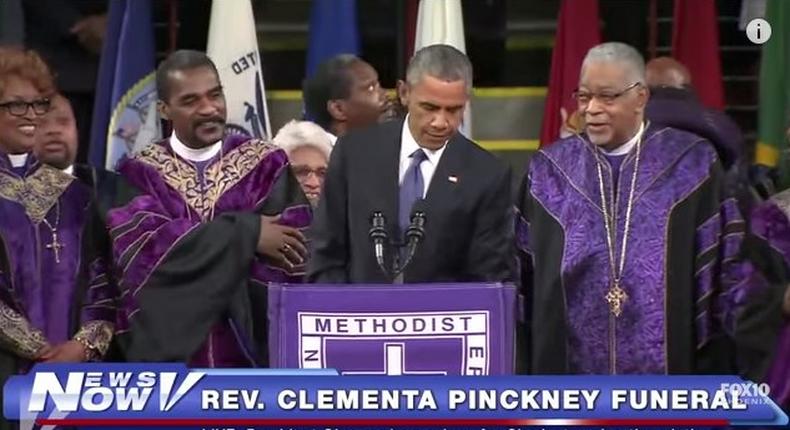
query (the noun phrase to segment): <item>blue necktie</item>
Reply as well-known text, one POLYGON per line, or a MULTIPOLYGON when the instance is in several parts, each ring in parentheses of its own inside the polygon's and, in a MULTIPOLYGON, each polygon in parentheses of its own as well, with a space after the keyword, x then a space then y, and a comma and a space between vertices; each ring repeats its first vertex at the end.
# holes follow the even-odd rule
POLYGON ((399 225, 403 233, 410 224, 410 217, 412 208, 415 202, 423 197, 424 189, 424 181, 420 167, 421 163, 427 159, 427 156, 422 149, 418 149, 410 155, 411 161, 409 166, 406 171, 400 186, 399 201, 399 225))

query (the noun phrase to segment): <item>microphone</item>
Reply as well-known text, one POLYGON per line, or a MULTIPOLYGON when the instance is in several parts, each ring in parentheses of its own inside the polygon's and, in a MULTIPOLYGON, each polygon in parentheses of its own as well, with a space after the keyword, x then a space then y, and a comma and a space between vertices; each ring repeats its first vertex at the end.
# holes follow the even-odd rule
POLYGON ((374 253, 377 263, 386 276, 390 276, 389 272, 386 267, 385 258, 385 244, 388 239, 388 234, 385 227, 386 223, 386 220, 382 212, 378 211, 374 211, 370 218, 371 227, 369 231, 369 238, 372 242, 374 246, 374 253))
POLYGON ((417 247, 424 237, 425 233, 425 225, 427 221, 426 214, 426 201, 423 199, 418 199, 412 207, 411 222, 405 232, 406 242, 406 255, 403 263, 401 267, 401 271, 405 270, 406 266, 411 262, 416 252, 417 247))

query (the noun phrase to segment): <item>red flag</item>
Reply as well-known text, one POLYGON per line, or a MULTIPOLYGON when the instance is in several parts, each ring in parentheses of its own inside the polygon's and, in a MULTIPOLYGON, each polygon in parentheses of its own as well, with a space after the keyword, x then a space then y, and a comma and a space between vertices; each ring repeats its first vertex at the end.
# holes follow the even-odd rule
POLYGON ((674 23, 672 49, 673 57, 689 69, 692 80, 692 84, 702 103, 711 108, 723 109, 724 101, 719 46, 718 24, 716 4, 714 0, 675 0, 674 7, 674 23))
POLYGON ((410 60, 414 53, 415 38, 419 3, 419 0, 406 0, 404 7, 405 9, 405 33, 406 39, 404 49, 404 56, 406 64, 410 60))
POLYGON ((549 145, 559 138, 559 131, 562 124, 560 109, 564 107, 570 116, 576 109, 576 104, 571 95, 578 85, 580 69, 584 57, 589 49, 600 43, 599 14, 598 0, 562 0, 560 8, 556 38, 552 56, 551 73, 545 106, 540 138, 541 146, 549 145))

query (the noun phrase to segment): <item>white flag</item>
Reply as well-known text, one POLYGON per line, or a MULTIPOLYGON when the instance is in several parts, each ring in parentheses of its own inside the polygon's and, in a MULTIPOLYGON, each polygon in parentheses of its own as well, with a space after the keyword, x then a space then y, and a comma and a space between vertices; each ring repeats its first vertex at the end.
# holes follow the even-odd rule
MULTIPOLYGON (((436 44, 443 44, 452 46, 466 54, 462 7, 461 0, 420 0, 417 19, 414 52, 424 47, 436 44)), ((471 107, 468 102, 464 112, 463 123, 460 130, 467 138, 472 138, 471 119, 471 107)))
POLYGON ((267 107, 253 11, 250 0, 217 1, 213 0, 208 37, 207 53, 217 67, 227 102, 227 127, 229 133, 245 133, 251 136, 268 139, 272 137, 267 107))

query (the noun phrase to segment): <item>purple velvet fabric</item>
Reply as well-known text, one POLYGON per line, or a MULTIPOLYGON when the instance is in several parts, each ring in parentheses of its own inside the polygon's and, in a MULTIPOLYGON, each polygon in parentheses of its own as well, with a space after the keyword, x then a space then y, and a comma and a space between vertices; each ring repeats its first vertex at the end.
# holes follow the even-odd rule
MULTIPOLYGON (((74 179, 61 194, 45 216, 50 224, 57 227, 58 241, 64 246, 60 251, 60 262, 56 263, 54 251, 45 247, 53 240, 51 229, 43 221, 38 224, 33 224, 21 202, 0 198, 0 233, 7 248, 11 270, 1 297, 7 304, 21 312, 33 325, 44 333, 50 343, 55 344, 68 340, 78 328, 71 322, 77 284, 81 279, 90 282, 87 297, 83 298, 84 307, 79 310, 82 323, 95 320, 114 321, 113 291, 106 278, 106 268, 100 258, 85 265, 90 273, 81 273, 83 265, 81 247, 85 225, 89 217, 91 189, 74 179)), ((25 168, 25 177, 30 177, 43 167, 30 155, 25 168)), ((10 169, 7 158, 3 155, 0 159, 0 175, 17 178, 10 169)))
POLYGON ((761 238, 784 257, 786 266, 790 267, 790 221, 787 214, 778 206, 774 202, 769 200, 754 209, 752 213, 750 226, 752 234, 761 238))
MULTIPOLYGON (((594 146, 578 135, 565 139, 536 154, 530 165, 530 189, 534 198, 562 227, 565 239, 561 268, 562 284, 565 290, 570 371, 576 373, 608 373, 611 359, 616 358, 616 373, 663 373, 667 371, 665 292, 669 220, 674 208, 698 190, 708 178, 716 156, 714 149, 702 139, 689 133, 664 127, 650 126, 645 134, 636 186, 622 288, 629 294, 619 318, 612 318, 604 297, 610 287, 610 269, 594 146), (615 337, 615 351, 610 351, 608 337, 613 322, 615 337)), ((729 209, 723 209, 721 213, 701 226, 696 238, 688 237, 688 248, 717 245, 724 227, 728 224, 729 209)), ((616 253, 618 260, 624 233, 625 216, 631 180, 617 183, 616 253)), ((719 270, 698 273, 696 297, 701 298, 712 289, 712 283, 719 270)), ((635 164, 635 151, 624 158, 619 170, 622 178, 631 178, 635 164)), ((605 168, 604 180, 608 203, 614 194, 611 172, 605 168)), ((528 239, 520 238, 520 247, 526 250, 528 239)), ((727 256, 734 246, 725 245, 727 256)), ((714 316, 701 315, 703 320, 714 316)), ((703 339, 711 333, 701 333, 703 339)))
MULTIPOLYGON (((754 235, 761 238, 784 258, 785 265, 790 268, 790 218, 774 200, 769 200, 754 209, 751 218, 751 230, 754 235)), ((785 319, 783 328, 778 337, 772 365, 766 377, 766 382, 770 385, 772 397, 784 408, 790 408, 790 319, 785 319)), ((786 191, 776 197, 783 196, 786 191)))
MULTIPOLYGON (((113 238, 113 250, 116 261, 120 264, 122 295, 119 327, 126 331, 138 307, 135 297, 153 271, 183 237, 202 223, 201 216, 176 189, 166 182, 156 168, 136 158, 122 160, 118 171, 143 192, 126 206, 109 212, 108 222, 113 238)), ((250 169, 240 172, 237 166, 222 165, 224 175, 238 175, 238 181, 218 198, 214 207, 215 216, 235 212, 250 212, 261 204, 271 192, 274 183, 288 166, 286 154, 281 150, 273 150, 250 169)), ((244 351, 243 342, 230 320, 223 320, 214 327, 205 343, 193 357, 189 364, 193 366, 226 367, 252 365, 252 361, 244 351)), ((259 259, 251 268, 251 278, 266 281, 300 282, 301 277, 289 277, 259 259)), ((296 208, 287 209, 283 215, 283 223, 305 229, 310 223, 309 208, 296 208)), ((223 142, 222 153, 226 157, 248 145, 263 145, 240 136, 230 136, 223 142)), ((156 143, 172 157, 178 157, 170 148, 167 141, 156 143)), ((204 170, 221 161, 218 156, 202 166, 204 170)))

